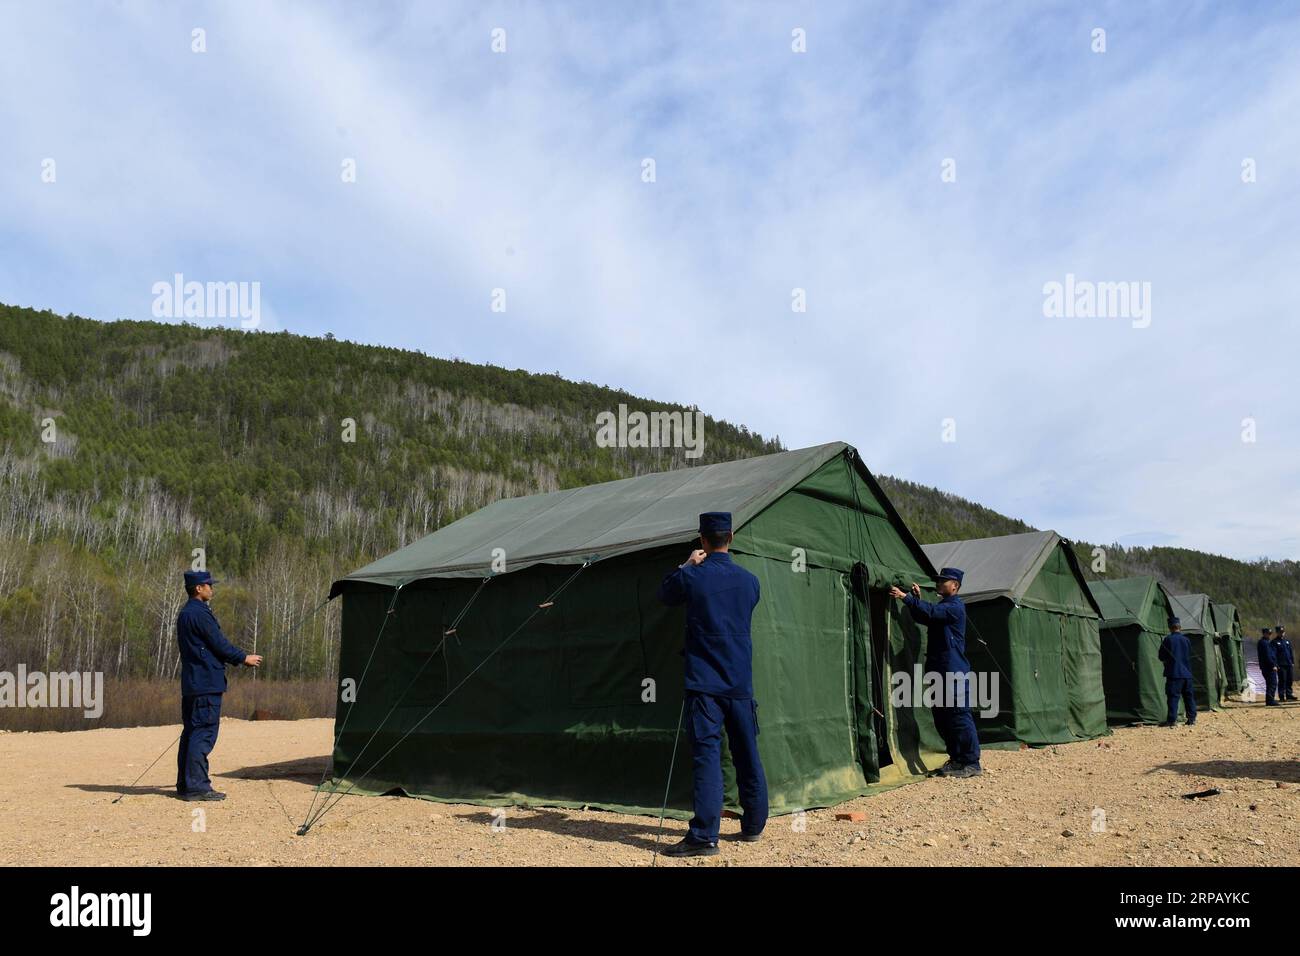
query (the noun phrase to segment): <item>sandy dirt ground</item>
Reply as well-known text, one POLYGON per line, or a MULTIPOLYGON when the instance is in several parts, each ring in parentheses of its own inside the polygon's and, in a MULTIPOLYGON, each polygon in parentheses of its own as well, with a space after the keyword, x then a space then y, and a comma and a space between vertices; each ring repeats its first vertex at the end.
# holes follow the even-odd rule
MULTIPOLYGON (((1108 738, 1036 750, 985 751, 983 777, 963 781, 933 778, 829 809, 772 819, 761 843, 731 842, 738 822, 725 820, 720 856, 686 861, 659 860, 657 865, 1270 865, 1289 861, 1300 841, 1300 706, 1235 705, 1228 712, 1204 714, 1195 728, 1119 728, 1108 738), (1220 795, 1186 800, 1182 795, 1215 787, 1220 795), (846 810, 865 813, 865 822, 836 820, 846 810)), ((134 789, 127 786, 177 734, 179 726, 58 733, 0 733, 0 864, 99 865, 651 865, 657 820, 595 811, 509 808, 502 828, 494 828, 492 809, 395 797, 348 796, 305 837, 296 836, 326 762, 333 726, 328 720, 250 722, 226 719, 212 761, 213 784, 230 795, 223 803, 191 804, 173 798, 165 788, 176 770, 173 750, 134 789), (202 828, 192 813, 202 807, 202 828)), ((672 820, 665 823, 664 845, 681 837, 686 825, 672 820)))

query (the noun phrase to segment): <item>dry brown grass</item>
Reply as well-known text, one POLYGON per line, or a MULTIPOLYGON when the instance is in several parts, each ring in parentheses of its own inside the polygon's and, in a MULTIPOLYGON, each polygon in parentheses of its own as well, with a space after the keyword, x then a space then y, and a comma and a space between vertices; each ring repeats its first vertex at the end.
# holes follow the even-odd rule
MULTIPOLYGON (((85 717, 83 709, 11 707, 0 708, 0 730, 21 731, 78 731, 104 727, 113 728, 180 724, 180 682, 143 679, 105 680, 102 716, 94 719, 85 717)), ((281 681, 258 679, 242 675, 232 676, 223 704, 223 716, 251 719, 255 710, 276 718, 292 720, 333 716, 335 711, 335 684, 332 680, 298 681, 281 681)))

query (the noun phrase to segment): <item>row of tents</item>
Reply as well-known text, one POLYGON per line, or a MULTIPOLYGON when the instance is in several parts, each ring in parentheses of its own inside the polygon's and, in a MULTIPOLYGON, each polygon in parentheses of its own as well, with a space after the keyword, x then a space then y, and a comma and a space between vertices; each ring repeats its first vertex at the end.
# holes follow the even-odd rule
MULTIPOLYGON (((343 597, 340 680, 355 690, 338 705, 333 786, 363 793, 399 792, 449 802, 582 806, 658 814, 666 795, 669 815, 690 815, 690 748, 679 744, 684 611, 659 604, 656 587, 691 547, 701 511, 732 511, 735 560, 759 577, 762 596, 752 623, 761 748, 773 813, 825 806, 906 781, 944 762, 943 744, 921 696, 898 692, 925 658, 926 633, 886 591, 918 582, 932 596, 938 566, 962 567, 972 667, 1001 681, 997 713, 976 719, 985 743, 1043 745, 1104 736, 1110 723, 1163 720, 1163 677, 1156 653, 1171 613, 1179 614, 1196 650, 1197 702, 1214 709, 1245 676, 1236 610, 1200 595, 1172 596, 1151 577, 1088 583, 1070 544, 1051 531, 920 546, 853 447, 840 443, 498 501, 335 582, 330 597, 343 597)), ((726 767, 728 801, 734 806, 734 779, 726 767)))
POLYGON ((1224 700, 1249 692, 1250 682, 1247 674, 1240 617, 1234 605, 1212 601, 1206 594, 1171 595, 1153 576, 1108 580, 1102 579, 1089 583, 1102 613, 1101 635, 1108 720, 1114 723, 1159 722, 1166 714, 1163 668, 1158 656, 1159 645, 1169 630, 1169 617, 1178 617, 1192 648, 1193 689, 1199 709, 1220 709, 1224 700))

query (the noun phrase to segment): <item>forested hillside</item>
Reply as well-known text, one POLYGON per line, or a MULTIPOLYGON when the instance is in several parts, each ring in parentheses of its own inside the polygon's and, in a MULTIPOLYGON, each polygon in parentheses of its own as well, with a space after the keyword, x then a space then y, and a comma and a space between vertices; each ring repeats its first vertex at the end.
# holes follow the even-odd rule
POLYGON ((184 594, 177 583, 195 548, 204 548, 208 570, 225 579, 219 614, 232 640, 268 654, 268 677, 314 677, 331 673, 336 646, 334 607, 280 647, 279 635, 319 601, 333 579, 500 497, 532 493, 780 450, 780 443, 706 416, 703 455, 691 461, 682 449, 598 449, 593 440, 596 415, 625 403, 635 411, 685 410, 593 384, 333 340, 145 322, 103 323, 0 305, 0 654, 47 668, 103 669, 113 676, 172 676, 178 666, 171 629, 184 594))
MULTIPOLYGON (((233 641, 268 655, 268 678, 320 678, 332 675, 337 649, 337 608, 331 605, 290 637, 289 626, 317 605, 333 579, 502 496, 512 496, 776 451, 782 443, 706 417, 704 456, 690 461, 681 449, 598 449, 593 440, 596 416, 624 404, 641 411, 686 411, 603 386, 336 340, 148 322, 99 322, 0 305, 0 670, 21 661, 37 669, 104 670, 110 677, 171 678, 177 673, 173 620, 184 597, 178 577, 202 547, 209 570, 223 579, 218 613, 233 641)), ((1238 604, 1249 626, 1300 617, 1300 565, 1293 561, 1249 564, 1180 549, 1109 549, 1109 574, 1157 573, 1175 590, 1201 590, 1238 604)), ((932 488, 883 478, 900 511, 923 542, 1019 532, 1030 526, 932 488)), ((1078 544, 1087 568, 1092 546, 1078 544)))

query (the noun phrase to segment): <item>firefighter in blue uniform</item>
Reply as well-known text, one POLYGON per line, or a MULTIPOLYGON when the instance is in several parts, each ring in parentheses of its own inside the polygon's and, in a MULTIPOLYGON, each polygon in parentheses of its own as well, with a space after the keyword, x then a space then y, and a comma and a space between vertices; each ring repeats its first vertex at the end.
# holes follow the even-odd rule
POLYGON ((1265 682, 1267 706, 1278 706, 1280 702, 1276 698, 1278 687, 1278 678, 1276 650, 1272 642, 1272 628, 1264 627, 1261 632, 1257 647, 1259 667, 1265 682))
POLYGON ((1191 645, 1186 635, 1182 633, 1180 618, 1172 616, 1169 620, 1170 632, 1162 641, 1158 653, 1159 659, 1163 662, 1167 703, 1167 718, 1160 726, 1171 727, 1176 725, 1180 698, 1184 705, 1186 713, 1186 726, 1192 726, 1196 723, 1197 711, 1193 688, 1193 674, 1191 668, 1191 645))
POLYGON ((208 757, 217 740, 223 693, 227 687, 225 664, 259 667, 263 657, 246 653, 227 640, 209 606, 215 582, 207 571, 190 571, 184 573, 185 585, 189 599, 179 613, 176 626, 181 663, 183 729, 179 744, 177 782, 177 795, 188 801, 215 801, 224 799, 225 795, 213 789, 208 774, 208 757))
POLYGON ((686 605, 684 718, 692 748, 694 812, 686 838, 663 852, 671 857, 716 855, 724 795, 721 759, 721 740, 724 727, 735 771, 742 814, 740 841, 758 841, 768 818, 768 792, 757 741, 759 730, 752 681, 751 616, 760 596, 758 578, 735 563, 728 551, 733 537, 730 512, 701 513, 699 525, 701 549, 693 551, 688 560, 664 578, 657 595, 666 606, 686 605))
POLYGON ((1296 700, 1292 687, 1293 681, 1294 658, 1292 645, 1285 633, 1285 625, 1279 624, 1276 628, 1273 642, 1278 673, 1277 697, 1279 701, 1291 701, 1296 700))
POLYGON ((946 743, 949 760, 937 773, 942 776, 962 778, 981 775, 979 738, 971 706, 971 668, 965 652, 966 610, 958 594, 965 573, 957 568, 945 567, 939 572, 937 590, 940 600, 934 603, 922 601, 920 586, 913 582, 910 595, 895 587, 890 587, 890 596, 902 599, 915 621, 928 626, 925 672, 943 674, 944 696, 943 706, 932 708, 936 728, 946 743))

